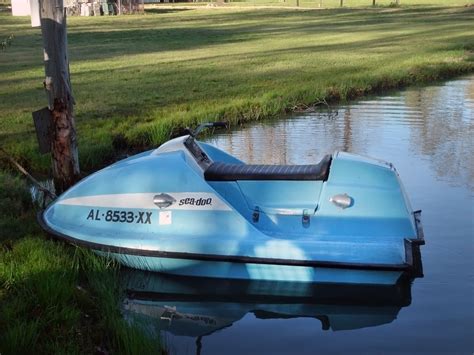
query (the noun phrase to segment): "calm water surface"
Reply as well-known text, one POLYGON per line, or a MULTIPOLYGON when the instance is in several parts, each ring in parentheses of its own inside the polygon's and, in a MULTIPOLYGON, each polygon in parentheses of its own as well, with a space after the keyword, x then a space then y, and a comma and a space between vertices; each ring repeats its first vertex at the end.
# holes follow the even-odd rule
MULTIPOLYGON (((274 121, 266 121, 213 137, 210 142, 249 163, 308 164, 317 162, 326 154, 337 149, 383 159, 393 163, 397 168, 415 209, 423 209, 422 220, 427 243, 422 249, 424 276, 398 289, 394 298, 384 298, 387 290, 331 290, 327 292, 364 295, 366 302, 331 302, 330 295, 326 299, 277 302, 269 299, 241 299, 229 296, 224 300, 218 296, 205 302, 198 295, 194 298, 170 297, 160 303, 125 301, 126 317, 144 322, 147 331, 164 338, 171 353, 184 354, 241 354, 412 353, 474 354, 474 86, 473 76, 425 88, 415 88, 397 94, 369 99, 323 111, 300 113, 274 121)), ((174 279, 172 288, 193 289, 192 285, 174 279)), ((202 289, 202 293, 211 294, 213 285, 210 290, 202 289)))

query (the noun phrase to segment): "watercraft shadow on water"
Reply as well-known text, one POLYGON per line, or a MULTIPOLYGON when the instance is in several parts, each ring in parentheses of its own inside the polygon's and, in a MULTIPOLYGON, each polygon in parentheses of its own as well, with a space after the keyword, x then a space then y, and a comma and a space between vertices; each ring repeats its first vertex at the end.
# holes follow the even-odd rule
MULTIPOLYGON (((178 275, 255 280, 322 282, 336 279, 344 283, 394 283, 403 272, 417 273, 416 255, 424 241, 419 211, 413 211, 396 169, 390 163, 342 152, 324 156, 319 163, 310 165, 248 165, 219 149, 196 139, 197 132, 170 140, 156 149, 122 160, 86 178, 60 196, 38 217, 42 227, 56 237, 110 256, 129 267, 178 275)), ((198 128, 221 126, 223 123, 207 123, 198 128)))
POLYGON ((303 317, 318 319, 323 330, 342 331, 377 326, 393 322, 402 308, 410 305, 412 279, 405 273, 394 284, 349 284, 232 280, 175 276, 135 270, 127 270, 123 275, 122 280, 126 295, 123 304, 123 312, 126 319, 141 327, 153 336, 158 336, 164 332, 177 336, 196 337, 198 351, 200 349, 202 338, 224 328, 229 327, 249 313, 260 319, 286 319, 303 317))

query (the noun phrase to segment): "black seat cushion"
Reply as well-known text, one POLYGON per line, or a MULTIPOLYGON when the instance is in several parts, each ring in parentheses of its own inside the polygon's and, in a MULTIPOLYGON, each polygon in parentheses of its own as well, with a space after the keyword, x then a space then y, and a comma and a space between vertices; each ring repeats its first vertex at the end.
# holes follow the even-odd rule
POLYGON ((214 162, 205 170, 204 175, 206 181, 224 181, 247 180, 327 180, 331 161, 331 155, 326 155, 318 164, 312 165, 258 165, 236 164, 218 162, 214 162))

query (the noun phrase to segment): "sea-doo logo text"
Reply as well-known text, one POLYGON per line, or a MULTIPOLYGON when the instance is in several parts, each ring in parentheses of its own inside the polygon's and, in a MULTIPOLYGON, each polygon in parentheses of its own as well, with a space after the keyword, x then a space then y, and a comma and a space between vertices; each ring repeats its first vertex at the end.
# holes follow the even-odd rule
POLYGON ((208 199, 202 198, 197 199, 193 198, 184 198, 186 199, 181 199, 179 202, 179 206, 185 205, 198 206, 204 206, 208 205, 211 206, 212 204, 212 198, 206 198, 208 199))

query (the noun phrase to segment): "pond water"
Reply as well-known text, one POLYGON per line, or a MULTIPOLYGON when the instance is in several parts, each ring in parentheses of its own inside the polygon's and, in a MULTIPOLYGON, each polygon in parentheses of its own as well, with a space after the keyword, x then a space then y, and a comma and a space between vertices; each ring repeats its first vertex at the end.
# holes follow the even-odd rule
POLYGON ((164 299, 154 300, 151 296, 137 301, 131 296, 124 301, 125 316, 132 321, 141 322, 147 331, 163 338, 171 354, 237 354, 418 353, 473 354, 474 348, 474 76, 470 76, 438 85, 411 89, 395 94, 367 99, 345 105, 312 112, 296 113, 289 117, 249 125, 231 132, 214 136, 210 142, 249 163, 308 164, 318 162, 326 153, 341 150, 378 158, 391 162, 397 168, 415 210, 421 208, 426 245, 421 248, 424 277, 401 282, 393 287, 352 288, 320 287, 313 297, 302 294, 297 297, 275 298, 264 292, 266 285, 258 285, 258 292, 248 292, 254 285, 229 284, 225 282, 194 285, 180 279, 163 279, 151 280, 156 288, 171 290, 164 299))

